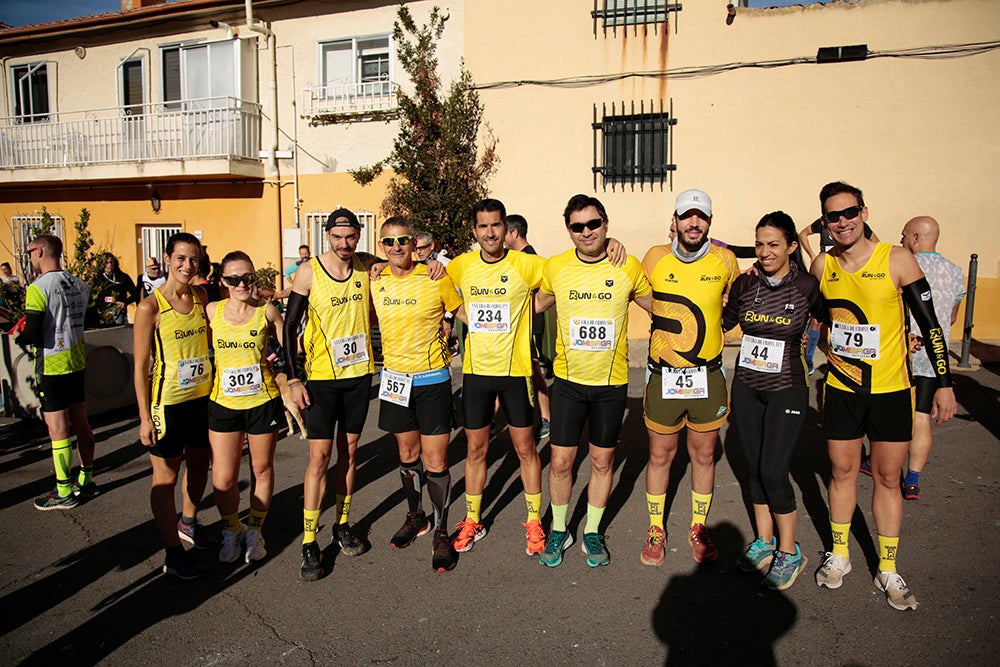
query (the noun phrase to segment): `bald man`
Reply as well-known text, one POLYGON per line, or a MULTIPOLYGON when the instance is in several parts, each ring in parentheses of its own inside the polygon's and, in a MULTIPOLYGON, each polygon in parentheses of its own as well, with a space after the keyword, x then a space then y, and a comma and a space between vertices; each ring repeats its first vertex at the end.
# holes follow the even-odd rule
MULTIPOLYGON (((923 271, 930 285, 937 318, 943 329, 945 345, 950 339, 950 326, 956 320, 960 303, 965 293, 962 269, 935 251, 941 230, 933 217, 919 216, 908 221, 902 231, 901 245, 912 253, 923 271)), ((933 398, 937 385, 934 371, 926 354, 912 354, 912 368, 916 393, 912 438, 909 448, 908 469, 903 485, 903 497, 908 500, 917 500, 920 496, 919 478, 922 470, 927 461, 932 445, 932 426, 933 398)), ((911 314, 910 329, 916 331, 916 324, 911 314)))

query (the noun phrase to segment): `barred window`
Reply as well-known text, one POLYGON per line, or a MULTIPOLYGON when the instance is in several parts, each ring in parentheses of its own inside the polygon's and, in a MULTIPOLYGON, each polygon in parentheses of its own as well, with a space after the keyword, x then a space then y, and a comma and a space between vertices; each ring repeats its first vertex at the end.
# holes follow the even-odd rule
POLYGON ((667 22, 669 14, 678 12, 683 8, 680 3, 663 0, 594 0, 594 8, 591 13, 594 22, 595 34, 599 21, 604 29, 647 24, 662 24, 667 22))
POLYGON ((624 102, 620 107, 613 103, 609 109, 604 104, 598 121, 598 107, 594 105, 594 186, 596 191, 598 174, 602 176, 603 186, 631 185, 658 184, 662 187, 676 167, 671 161, 671 128, 676 122, 671 113, 664 110, 662 100, 657 111, 651 101, 648 109, 640 102, 638 113, 633 102, 627 112, 624 102))
MULTIPOLYGON (((317 255, 330 250, 325 231, 325 225, 331 211, 314 211, 307 214, 307 224, 310 230, 310 243, 312 255, 317 255)), ((369 238, 375 228, 375 212, 359 209, 354 212, 362 226, 360 237, 356 250, 363 252, 371 252, 369 238)))

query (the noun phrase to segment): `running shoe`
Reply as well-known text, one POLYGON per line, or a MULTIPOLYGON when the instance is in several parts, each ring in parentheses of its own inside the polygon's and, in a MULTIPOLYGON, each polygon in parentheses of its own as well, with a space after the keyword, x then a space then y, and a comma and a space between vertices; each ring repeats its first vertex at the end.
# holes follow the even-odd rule
POLYGON ((244 539, 247 532, 246 526, 241 523, 236 531, 224 529, 221 531, 222 535, 222 543, 219 552, 219 561, 222 563, 232 563, 239 559, 242 554, 244 539))
POLYGON ((433 541, 432 569, 437 572, 447 572, 453 570, 457 562, 457 555, 446 530, 442 528, 435 531, 433 541))
POLYGON ((458 531, 457 535, 454 537, 452 543, 455 550, 462 553, 470 551, 473 547, 475 543, 486 537, 488 531, 483 524, 472 521, 468 517, 454 526, 458 531))
POLYGON ((59 510, 67 510, 75 508, 79 502, 76 496, 71 493, 65 497, 61 497, 56 489, 53 490, 35 500, 34 505, 35 509, 42 511, 59 510))
POLYGON ((775 554, 776 542, 774 538, 769 541, 764 541, 762 537, 758 537, 757 539, 750 543, 744 553, 741 555, 736 564, 738 568, 746 572, 752 572, 756 570, 765 571, 771 563, 775 554))
POLYGON ((168 554, 163 567, 163 572, 174 576, 183 580, 189 580, 199 578, 209 570, 205 564, 199 562, 193 561, 187 552, 182 549, 177 555, 168 554))
POLYGON ((798 544, 794 554, 785 553, 779 550, 774 551, 774 557, 769 571, 764 580, 764 585, 773 590, 784 590, 791 587, 808 562, 807 557, 802 554, 798 544))
POLYGON ((352 527, 346 522, 341 524, 335 524, 333 528, 334 539, 338 543, 343 554, 349 556, 354 557, 362 555, 368 550, 368 546, 364 540, 357 536, 352 527))
POLYGON ((904 611, 908 609, 916 610, 918 604, 914 596, 901 576, 896 572, 885 572, 879 571, 874 580, 874 586, 885 593, 888 604, 896 610, 904 611))
POLYGON ((72 491, 73 495, 79 498, 86 500, 93 498, 100 494, 100 490, 95 482, 91 481, 81 486, 76 483, 73 484, 72 491))
POLYGON ((871 460, 869 455, 863 455, 859 467, 859 472, 872 478, 871 460))
POLYGON ((205 527, 196 522, 192 525, 185 524, 180 518, 177 525, 178 536, 181 540, 193 545, 196 549, 203 550, 210 549, 217 545, 217 541, 210 535, 205 527))
POLYGON ((842 585, 844 576, 852 571, 851 563, 849 558, 836 555, 830 552, 826 552, 821 566, 817 571, 815 577, 818 586, 825 586, 831 589, 837 589, 842 585))
POLYGON ((542 418, 540 422, 538 434, 538 439, 541 440, 549 436, 550 435, 551 427, 550 420, 542 418))
POLYGON ((406 548, 418 537, 425 535, 430 532, 431 526, 423 510, 413 512, 407 512, 404 522, 399 530, 394 534, 390 540, 390 544, 393 548, 400 549, 406 548))
POLYGON ((920 488, 918 484, 904 484, 902 486, 902 494, 904 499, 909 500, 919 500, 920 496, 920 488))
POLYGON ((256 529, 250 529, 246 532, 245 539, 245 552, 244 559, 246 564, 262 560, 266 555, 265 541, 260 531, 256 529))
POLYGON ((522 524, 526 531, 526 552, 528 556, 542 554, 546 546, 546 538, 544 530, 538 520, 533 520, 522 524))
POLYGON ((718 556, 717 550, 705 525, 700 523, 692 526, 690 530, 688 538, 689 544, 692 548, 694 560, 698 563, 717 560, 718 556))
POLYGON ((589 567, 607 566, 610 562, 610 555, 607 550, 604 535, 597 533, 584 533, 581 546, 582 550, 587 556, 587 563, 589 567))
POLYGON ((641 560, 642 564, 652 566, 662 566, 664 562, 665 558, 666 534, 663 528, 656 526, 650 526, 647 533, 646 540, 643 547, 641 555, 641 560))
POLYGON ((814 374, 815 370, 814 366, 811 364, 809 364, 808 367, 808 375, 810 375, 814 374))
POLYGON ((558 531, 552 530, 550 533, 544 549, 539 558, 539 563, 551 567, 556 567, 562 563, 563 557, 563 552, 574 543, 573 536, 566 531, 558 531))
POLYGON ((311 542, 302 545, 302 562, 300 572, 300 578, 305 581, 315 581, 319 579, 322 574, 321 556, 321 552, 316 542, 311 542))

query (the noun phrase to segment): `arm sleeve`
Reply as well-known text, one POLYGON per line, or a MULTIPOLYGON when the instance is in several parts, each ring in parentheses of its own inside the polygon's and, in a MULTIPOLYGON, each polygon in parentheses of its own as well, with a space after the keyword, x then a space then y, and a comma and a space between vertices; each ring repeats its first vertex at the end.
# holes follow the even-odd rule
POLYGON ((921 278, 903 287, 902 292, 905 301, 917 323, 924 341, 924 348, 931 362, 939 387, 952 387, 950 372, 947 342, 944 338, 943 330, 936 318, 933 303, 930 286, 925 277, 921 278))
POLYGON ((734 328, 737 324, 739 320, 740 311, 740 298, 746 284, 747 277, 740 275, 735 281, 730 291, 728 300, 723 310, 723 330, 728 331, 734 328))
POLYGON ((301 378, 303 370, 297 364, 298 351, 297 346, 297 329, 308 304, 308 297, 293 291, 288 298, 286 315, 283 326, 283 346, 286 372, 290 378, 301 378))
POLYGON ((41 346, 44 342, 43 329, 45 313, 39 311, 29 310, 25 312, 25 326, 15 342, 22 346, 34 345, 35 346, 41 346))

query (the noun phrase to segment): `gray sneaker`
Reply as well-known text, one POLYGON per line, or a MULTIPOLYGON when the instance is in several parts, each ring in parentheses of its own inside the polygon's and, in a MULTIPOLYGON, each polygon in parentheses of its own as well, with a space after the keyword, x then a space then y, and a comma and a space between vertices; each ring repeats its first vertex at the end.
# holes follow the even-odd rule
POLYGON ((258 529, 249 529, 246 533, 244 542, 245 546, 244 559, 247 564, 261 560, 266 556, 265 540, 258 529))
POLYGON ((232 563, 239 559, 242 554, 244 539, 247 532, 246 526, 241 523, 237 531, 232 531, 224 529, 221 531, 222 537, 222 544, 219 551, 219 561, 222 563, 232 563))
POLYGON ((918 603, 901 576, 896 572, 885 572, 879 571, 874 580, 874 586, 885 593, 888 604, 896 610, 904 611, 908 609, 916 610, 918 603))
POLYGON ((551 567, 556 567, 562 563, 564 551, 574 543, 573 536, 566 531, 561 531, 551 530, 545 548, 539 557, 539 563, 551 567))
POLYGON ((842 585, 844 576, 852 571, 851 564, 849 558, 836 555, 830 552, 826 552, 821 566, 817 571, 815 577, 818 586, 825 586, 831 589, 837 589, 842 585))
POLYGON ((581 547, 584 553, 587 554, 587 565, 593 568, 610 564, 610 555, 606 547, 604 535, 597 533, 585 533, 581 547))

